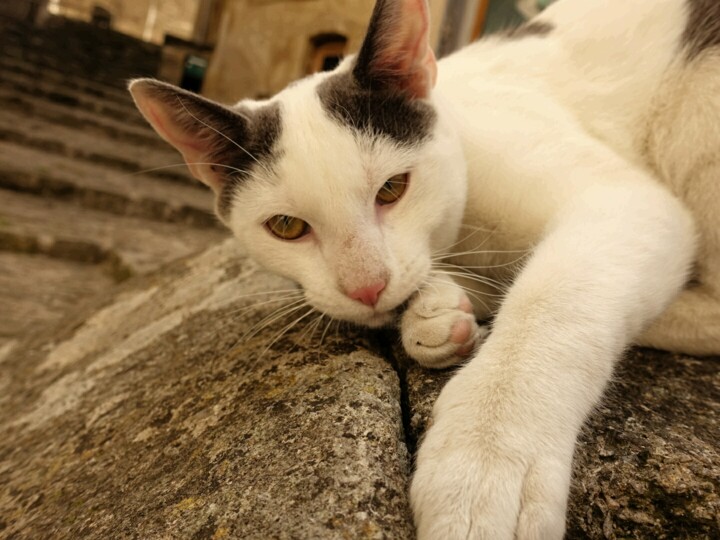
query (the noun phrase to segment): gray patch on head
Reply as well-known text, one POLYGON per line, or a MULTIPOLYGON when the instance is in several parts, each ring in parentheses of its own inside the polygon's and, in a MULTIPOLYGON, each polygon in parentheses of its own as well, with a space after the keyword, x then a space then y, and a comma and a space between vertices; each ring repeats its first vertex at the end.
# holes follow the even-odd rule
POLYGON ((426 101, 418 99, 411 99, 395 92, 362 88, 351 72, 339 72, 329 78, 318 86, 317 91, 323 107, 328 114, 343 125, 359 133, 386 136, 398 144, 405 146, 417 145, 429 138, 436 121, 435 109, 426 101))
POLYGON ((720 46, 720 0, 687 0, 688 17, 685 29, 682 38, 682 43, 685 48, 688 60, 691 60, 707 49, 720 46))
POLYGON ((532 21, 508 30, 500 35, 506 39, 516 40, 514 39, 522 39, 528 37, 544 37, 554 30, 554 25, 548 22, 542 21, 532 21))
POLYGON ((216 168, 216 172, 224 175, 225 181, 217 200, 217 213, 226 220, 229 216, 233 198, 238 188, 253 176, 254 171, 258 166, 269 167, 278 157, 277 143, 282 131, 280 103, 272 103, 256 109, 241 107, 231 109, 246 120, 244 122, 228 125, 222 133, 230 139, 219 145, 212 158, 213 162, 224 166, 216 168))

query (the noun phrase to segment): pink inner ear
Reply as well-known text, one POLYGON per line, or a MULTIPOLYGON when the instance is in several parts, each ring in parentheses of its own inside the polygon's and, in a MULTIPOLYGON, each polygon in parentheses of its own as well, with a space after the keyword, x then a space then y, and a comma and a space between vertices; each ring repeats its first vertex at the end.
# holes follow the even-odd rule
POLYGON ((167 110, 163 104, 139 93, 135 96, 139 109, 161 137, 180 151, 192 175, 196 178, 210 187, 217 192, 222 188, 221 183, 209 167, 203 164, 207 159, 208 150, 201 140, 190 135, 178 123, 173 121, 173 112, 167 110))
POLYGON ((186 134, 183 130, 178 128, 174 122, 170 119, 170 115, 160 107, 156 107, 153 103, 144 100, 142 107, 148 120, 162 137, 185 155, 187 152, 194 153, 201 153, 203 149, 203 145, 186 134))
POLYGON ((429 16, 425 0, 404 0, 401 7, 401 13, 395 24, 396 28, 389 29, 392 37, 386 41, 377 61, 379 69, 393 73, 406 75, 402 89, 413 97, 418 98, 426 98, 435 84, 437 76, 437 71, 435 55, 429 44, 429 16))

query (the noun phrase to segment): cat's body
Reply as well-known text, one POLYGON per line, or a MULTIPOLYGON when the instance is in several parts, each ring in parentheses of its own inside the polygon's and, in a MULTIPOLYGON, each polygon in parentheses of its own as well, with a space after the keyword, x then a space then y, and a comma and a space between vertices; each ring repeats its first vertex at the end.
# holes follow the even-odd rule
POLYGON ((444 389, 434 409, 434 421, 419 451, 411 495, 420 538, 561 538, 574 442, 584 418, 600 398, 618 357, 633 341, 696 354, 720 354, 720 160, 720 5, 710 0, 562 0, 515 33, 474 44, 439 63, 439 76, 427 42, 427 11, 424 0, 380 0, 360 55, 344 62, 335 72, 306 78, 266 102, 242 102, 232 111, 157 82, 139 81, 131 87, 139 107, 164 138, 181 150, 195 175, 217 191, 219 215, 260 262, 300 283, 311 305, 335 317, 375 326, 396 320, 398 307, 408 305, 399 322, 406 351, 423 364, 438 367, 455 363, 486 335, 473 321, 468 300, 458 283, 469 288, 478 317, 497 311, 491 335, 444 389))
MULTIPOLYGON (((535 176, 551 183, 554 176, 563 176, 562 164, 571 159, 582 138, 593 138, 625 161, 666 186, 693 213, 700 235, 692 286, 672 310, 640 343, 694 354, 712 354, 720 351, 720 309, 718 299, 720 288, 720 170, 720 62, 720 4, 696 1, 674 0, 630 3, 620 1, 601 3, 574 1, 554 5, 531 23, 541 30, 515 39, 512 35, 481 41, 440 62, 437 91, 454 106, 461 104, 456 117, 468 159, 469 193, 465 223, 494 231, 482 244, 490 253, 456 258, 455 262, 464 267, 499 267, 484 271, 496 280, 506 283, 516 269, 517 251, 533 247, 557 212, 558 198, 570 194, 569 186, 577 182, 569 169, 558 191, 553 184, 544 193, 535 176), (527 176, 532 185, 503 181, 527 176), (688 326, 680 318, 694 319, 688 326), (698 305, 693 317, 691 303, 698 305), (698 11, 691 20, 691 9, 698 11)), ((473 249, 479 238, 474 236, 453 249, 463 252, 473 249)), ((484 308, 476 303, 476 314, 484 308)))

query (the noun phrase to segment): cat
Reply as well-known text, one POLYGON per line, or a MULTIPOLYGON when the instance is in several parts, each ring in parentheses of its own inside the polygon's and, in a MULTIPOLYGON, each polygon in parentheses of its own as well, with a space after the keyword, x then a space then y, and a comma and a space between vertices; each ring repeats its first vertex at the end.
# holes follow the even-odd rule
POLYGON ((406 353, 427 367, 444 367, 465 361, 440 394, 433 412, 433 421, 419 449, 410 494, 419 539, 554 539, 563 537, 574 444, 586 416, 599 401, 617 360, 632 343, 703 356, 720 353, 720 66, 720 3, 712 0, 561 0, 520 28, 475 43, 437 62, 429 44, 426 0, 378 0, 362 48, 331 72, 316 74, 292 84, 271 99, 224 106, 154 80, 136 79, 129 88, 141 112, 160 134, 182 153, 192 173, 216 193, 217 214, 258 262, 300 284, 310 304, 332 317, 372 327, 398 323, 406 353), (494 315, 491 332, 475 323, 494 315))

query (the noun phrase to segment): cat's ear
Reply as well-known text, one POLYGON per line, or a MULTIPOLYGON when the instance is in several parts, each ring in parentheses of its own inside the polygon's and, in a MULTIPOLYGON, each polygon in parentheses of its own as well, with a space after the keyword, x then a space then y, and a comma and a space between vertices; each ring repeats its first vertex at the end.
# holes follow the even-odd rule
POLYGON ((229 146, 240 144, 234 141, 246 139, 250 128, 249 120, 241 114, 224 106, 169 84, 152 79, 138 79, 130 82, 129 89, 139 110, 161 137, 175 147, 183 156, 193 176, 209 186, 217 193, 221 192, 227 172, 223 164, 217 162, 229 146))
POLYGON ((437 73, 436 59, 429 41, 429 14, 427 0, 377 0, 366 37, 357 58, 353 73, 360 86, 373 90, 383 90, 401 94, 412 99, 417 98, 427 98, 435 84, 437 73))

